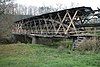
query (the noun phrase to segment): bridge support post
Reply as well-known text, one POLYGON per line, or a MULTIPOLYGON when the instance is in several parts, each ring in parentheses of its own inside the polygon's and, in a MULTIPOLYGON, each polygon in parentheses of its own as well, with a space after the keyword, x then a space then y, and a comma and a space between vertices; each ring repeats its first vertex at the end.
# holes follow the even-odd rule
POLYGON ((36 36, 32 37, 32 44, 36 44, 36 37, 34 37, 36 36))

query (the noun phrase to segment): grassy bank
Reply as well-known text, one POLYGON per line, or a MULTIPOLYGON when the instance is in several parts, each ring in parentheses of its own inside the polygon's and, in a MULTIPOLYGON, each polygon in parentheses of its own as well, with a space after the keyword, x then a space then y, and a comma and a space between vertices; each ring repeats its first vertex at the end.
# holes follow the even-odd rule
POLYGON ((89 52, 85 53, 78 52, 76 51, 72 52, 66 49, 62 51, 61 51, 56 48, 48 47, 49 46, 40 45, 24 44, 10 44, 8 45, 0 45, 0 67, 100 67, 100 54, 90 53, 89 52))

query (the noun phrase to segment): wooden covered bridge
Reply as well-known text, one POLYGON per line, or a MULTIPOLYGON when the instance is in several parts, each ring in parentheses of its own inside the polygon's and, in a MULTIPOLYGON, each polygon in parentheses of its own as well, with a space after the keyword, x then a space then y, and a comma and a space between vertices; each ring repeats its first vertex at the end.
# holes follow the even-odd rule
POLYGON ((100 14, 95 12, 99 12, 99 10, 92 10, 91 7, 77 7, 75 8, 67 9, 55 12, 48 13, 36 16, 35 16, 28 18, 24 19, 14 22, 13 29, 12 28, 12 33, 15 35, 26 35, 34 37, 41 37, 56 38, 68 38, 73 37, 86 36, 86 37, 97 36, 95 35, 96 31, 100 31, 95 29, 97 28, 95 27, 99 28, 100 26, 100 20, 99 22, 100 14))

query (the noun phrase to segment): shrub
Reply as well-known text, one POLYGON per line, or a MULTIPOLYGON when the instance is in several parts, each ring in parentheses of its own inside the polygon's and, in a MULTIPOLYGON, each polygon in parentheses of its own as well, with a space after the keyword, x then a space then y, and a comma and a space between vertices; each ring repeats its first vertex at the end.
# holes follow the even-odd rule
POLYGON ((3 44, 7 44, 16 43, 16 40, 14 36, 10 36, 6 37, 0 37, 0 43, 3 44))
POLYGON ((100 50, 100 43, 99 45, 100 41, 95 39, 96 38, 91 38, 93 39, 84 40, 84 41, 79 43, 78 47, 76 49, 80 51, 88 51, 99 52, 100 50))

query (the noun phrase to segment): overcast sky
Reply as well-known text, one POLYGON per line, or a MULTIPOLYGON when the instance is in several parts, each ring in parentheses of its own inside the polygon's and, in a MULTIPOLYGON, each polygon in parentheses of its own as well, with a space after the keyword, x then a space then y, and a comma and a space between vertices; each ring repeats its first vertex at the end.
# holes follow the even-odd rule
POLYGON ((55 4, 62 4, 63 6, 67 6, 67 8, 70 8, 72 4, 76 7, 82 6, 93 7, 91 8, 96 9, 98 6, 100 9, 100 0, 16 0, 16 3, 22 4, 28 6, 32 5, 33 6, 37 6, 37 7, 45 5, 46 6, 50 6, 51 4, 52 7, 56 7, 57 5, 55 4))

